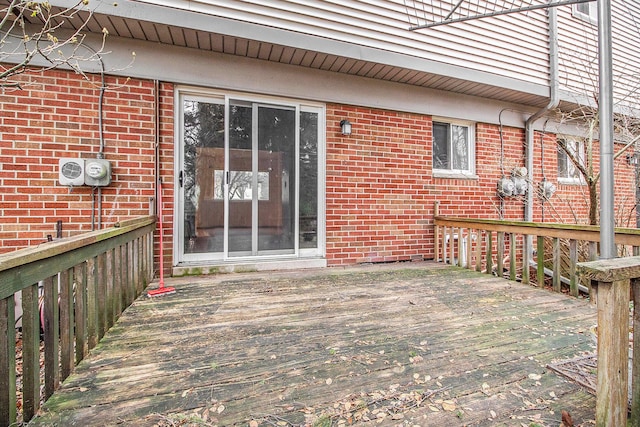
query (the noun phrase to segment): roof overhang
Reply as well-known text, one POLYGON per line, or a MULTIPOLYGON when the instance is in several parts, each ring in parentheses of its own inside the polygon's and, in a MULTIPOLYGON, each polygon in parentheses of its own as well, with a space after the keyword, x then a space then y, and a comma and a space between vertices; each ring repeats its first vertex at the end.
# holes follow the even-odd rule
MULTIPOLYGON (((545 107, 549 98, 549 87, 516 79, 417 57, 292 31, 244 22, 197 12, 153 4, 126 0, 111 2, 97 0, 90 3, 94 14, 87 26, 88 31, 100 34, 105 27, 111 35, 121 37, 268 61, 428 88, 538 108, 545 107)), ((76 2, 65 0, 52 0, 52 5, 58 7, 73 7, 76 2)))

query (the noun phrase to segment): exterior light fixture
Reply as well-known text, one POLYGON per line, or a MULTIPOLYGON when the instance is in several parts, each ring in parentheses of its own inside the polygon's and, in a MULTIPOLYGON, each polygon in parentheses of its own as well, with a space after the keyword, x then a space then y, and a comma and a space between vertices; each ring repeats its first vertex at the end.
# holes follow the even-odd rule
POLYGON ((344 119, 345 120, 341 120, 340 124, 341 128, 341 133, 344 135, 351 135, 352 131, 352 126, 350 122, 348 120, 344 119))
POLYGON ((630 166, 637 166, 638 164, 639 159, 636 153, 632 154, 627 154, 626 157, 627 161, 630 166))

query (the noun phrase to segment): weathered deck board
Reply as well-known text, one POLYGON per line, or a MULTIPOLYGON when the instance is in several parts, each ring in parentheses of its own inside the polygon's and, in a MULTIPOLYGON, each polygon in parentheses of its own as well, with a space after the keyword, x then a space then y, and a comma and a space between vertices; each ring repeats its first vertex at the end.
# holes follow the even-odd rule
POLYGON ((465 425, 560 425, 560 410, 570 411, 577 425, 588 425, 594 417, 595 398, 546 368, 547 363, 580 355, 595 348, 587 330, 596 322, 595 308, 583 301, 465 270, 428 263, 390 265, 266 274, 252 273, 170 281, 178 293, 157 298, 140 298, 127 310, 101 342, 52 397, 31 425, 248 425, 253 420, 262 425, 339 425, 341 419, 345 424, 450 426, 465 425))

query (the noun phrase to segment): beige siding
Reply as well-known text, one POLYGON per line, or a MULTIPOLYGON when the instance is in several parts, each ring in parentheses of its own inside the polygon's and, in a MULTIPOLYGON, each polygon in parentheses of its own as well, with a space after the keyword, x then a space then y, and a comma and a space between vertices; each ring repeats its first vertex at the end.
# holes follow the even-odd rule
MULTIPOLYGON (((304 34, 346 42, 350 44, 399 53, 462 67, 474 71, 481 71, 543 85, 548 85, 548 49, 545 11, 534 11, 524 14, 498 17, 410 32, 409 27, 416 23, 414 11, 408 11, 403 0, 253 0, 249 1, 231 0, 146 0, 152 3, 183 9, 304 34), (410 23, 410 14, 414 17, 410 23)), ((358 49, 345 49, 345 55, 358 59, 358 49)), ((422 3, 411 0, 407 4, 422 3)))
MULTIPOLYGON (((561 90, 573 94, 579 100, 583 95, 592 100, 598 92, 598 71, 597 42, 598 38, 597 25, 585 21, 573 15, 571 6, 560 8, 559 15, 559 30, 560 86, 561 90)), ((618 0, 612 2, 612 22, 614 97, 619 106, 624 102, 637 105, 640 86, 640 31, 640 3, 636 2, 618 0), (629 94, 633 94, 635 100, 629 98, 629 94)))

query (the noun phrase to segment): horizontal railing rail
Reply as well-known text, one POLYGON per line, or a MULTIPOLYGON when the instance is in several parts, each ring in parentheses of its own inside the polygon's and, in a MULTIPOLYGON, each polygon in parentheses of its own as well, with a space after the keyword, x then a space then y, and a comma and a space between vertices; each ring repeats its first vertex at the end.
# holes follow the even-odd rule
POLYGON ((37 413, 41 402, 51 396, 60 383, 70 375, 75 367, 99 341, 122 313, 141 293, 153 277, 153 235, 155 228, 155 217, 149 216, 119 222, 112 228, 95 231, 0 255, 0 427, 28 421, 37 413), (16 306, 21 312, 21 393, 18 392, 16 369, 16 306), (41 379, 41 344, 43 344, 44 371, 41 379))
MULTIPOLYGON (((575 273, 578 262, 595 260, 598 256, 598 243, 600 239, 599 226, 482 219, 440 216, 437 205, 434 220, 434 255, 435 260, 502 276, 503 271, 508 270, 508 277, 512 280, 518 279, 525 283, 532 283, 528 267, 535 266, 536 270, 535 282, 541 285, 547 275, 552 274, 552 288, 560 293, 563 281, 569 282, 570 294, 577 296, 581 287, 575 273), (579 247, 586 247, 586 260, 579 257, 579 247), (562 277, 561 272, 563 264, 566 268, 568 277, 562 277), (551 266, 547 267, 544 262, 551 258, 551 266), (545 239, 551 241, 550 250, 545 243, 545 239), (561 251, 561 243, 566 247, 567 251, 561 251), (562 255, 568 251, 566 258, 562 255)), ((615 241, 620 254, 637 255, 640 247, 640 229, 624 228, 615 228, 615 241)))

